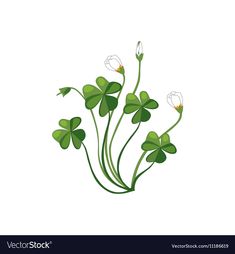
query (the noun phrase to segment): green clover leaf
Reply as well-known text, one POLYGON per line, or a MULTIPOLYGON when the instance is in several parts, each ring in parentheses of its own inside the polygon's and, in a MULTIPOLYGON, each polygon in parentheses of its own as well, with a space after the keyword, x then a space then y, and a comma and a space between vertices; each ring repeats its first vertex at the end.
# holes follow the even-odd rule
POLYGON ((135 124, 141 122, 145 122, 149 120, 151 116, 150 112, 146 109, 154 109, 158 108, 158 104, 155 100, 151 99, 146 91, 142 91, 141 93, 140 91, 140 101, 139 99, 135 94, 131 93, 127 94, 126 100, 126 104, 124 108, 124 113, 129 114, 135 112, 136 112, 133 117, 132 119, 132 123, 135 124))
POLYGON ((59 125, 64 129, 59 129, 54 131, 52 134, 53 138, 59 143, 62 149, 66 149, 69 147, 70 141, 72 138, 72 142, 75 148, 78 149, 82 146, 81 145, 82 142, 85 138, 85 131, 81 129, 77 129, 81 122, 81 118, 79 117, 75 117, 69 120, 65 119, 61 119, 59 122, 59 125))
POLYGON ((168 134, 163 134, 160 139, 156 133, 152 131, 150 132, 149 132, 145 141, 142 145, 141 148, 145 151, 153 151, 147 156, 146 160, 147 162, 151 162, 162 163, 166 160, 166 156, 165 152, 172 154, 176 153, 177 151, 176 147, 171 143, 170 142, 170 138, 168 134))
POLYGON ((83 93, 85 100, 85 105, 87 109, 93 109, 100 101, 99 114, 102 118, 103 117, 116 108, 118 104, 118 99, 115 97, 109 95, 109 94, 113 94, 119 92, 122 88, 122 87, 119 83, 115 82, 108 82, 105 78, 100 76, 96 80, 96 84, 97 84, 99 88, 96 87, 92 85, 85 85, 83 88, 83 93))

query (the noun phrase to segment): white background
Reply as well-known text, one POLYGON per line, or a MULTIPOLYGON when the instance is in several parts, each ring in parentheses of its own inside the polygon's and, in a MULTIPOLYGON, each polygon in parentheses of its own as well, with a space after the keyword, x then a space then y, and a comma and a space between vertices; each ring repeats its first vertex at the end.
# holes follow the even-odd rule
MULTIPOLYGON (((0 234, 235 234, 235 215, 234 197, 235 189, 234 138, 235 34, 235 8, 234 1, 147 1, 105 0, 67 1, 16 1, 6 0, 0 2, 0 126, 1 133, 0 146, 0 234), (162 165, 156 165, 138 181, 135 192, 124 195, 112 195, 99 188, 90 173, 83 149, 78 151, 72 148, 63 151, 51 137, 52 131, 58 127, 58 119, 81 116, 83 120, 81 126, 87 133, 86 141, 94 166, 98 170, 96 159, 96 138, 91 117, 79 95, 72 93, 64 98, 56 95, 60 87, 74 86, 81 90, 83 85, 89 83, 93 84, 97 76, 103 75, 110 80, 122 81, 121 75, 107 70, 104 65, 105 58, 111 54, 117 54, 122 60, 126 70, 127 82, 123 93, 132 91, 137 77, 137 62, 135 58, 135 48, 138 40, 142 40, 144 47, 144 58, 140 89, 147 90, 159 103, 160 107, 153 112, 151 121, 143 124, 140 131, 126 151, 122 165, 122 172, 128 181, 132 171, 141 152, 140 146, 149 130, 154 130, 160 134, 177 120, 178 114, 166 102, 166 94, 173 90, 181 91, 184 97, 184 114, 182 122, 171 133, 172 141, 178 148, 178 154, 168 156, 168 160, 162 165)), ((134 129, 129 115, 122 124, 116 140, 114 154, 117 154, 124 141, 134 129)), ((100 121, 101 130, 105 128, 106 121, 100 121)), ((125 99, 123 95, 119 103, 123 105, 125 99)), ((114 114, 115 122, 121 111, 114 114)))

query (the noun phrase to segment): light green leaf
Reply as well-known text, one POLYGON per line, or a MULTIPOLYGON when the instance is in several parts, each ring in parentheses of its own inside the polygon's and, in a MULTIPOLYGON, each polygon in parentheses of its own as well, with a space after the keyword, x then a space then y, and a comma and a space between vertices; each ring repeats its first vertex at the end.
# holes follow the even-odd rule
POLYGON ((61 140, 65 135, 66 133, 67 135, 68 131, 60 129, 59 130, 55 130, 52 134, 53 138, 58 142, 62 141, 61 140))
POLYGON ((132 93, 128 93, 130 94, 127 94, 126 99, 126 104, 138 105, 141 106, 141 104, 137 96, 132 93))
POLYGON ((124 109, 124 113, 128 114, 132 113, 136 111, 140 108, 140 106, 135 104, 129 104, 125 105, 124 109))
POLYGON ((152 131, 150 132, 149 132, 147 136, 146 141, 152 142, 153 143, 160 147, 160 141, 158 136, 156 132, 152 131))
POLYGON ((94 95, 90 97, 87 98, 85 104, 86 108, 88 109, 92 109, 99 103, 102 98, 102 94, 97 94, 99 95, 94 95))
POLYGON ((147 101, 143 106, 146 108, 150 109, 154 109, 158 108, 158 104, 155 100, 151 99, 147 101))
POLYGON ((88 97, 89 97, 102 94, 100 90, 94 86, 92 85, 85 85, 83 88, 83 93, 86 100, 88 97))
POLYGON ((163 146, 170 143, 170 136, 166 133, 162 135, 161 138, 161 146, 163 146))
POLYGON ((154 150, 159 148, 156 144, 148 141, 146 141, 142 144, 141 148, 145 151, 149 151, 154 150))
POLYGON ((70 141, 70 134, 68 131, 60 141, 60 145, 62 149, 67 149, 69 147, 70 141))
POLYGON ((141 93, 140 91, 140 97, 141 103, 142 105, 145 104, 149 99, 150 101, 150 98, 147 92, 146 91, 142 91, 141 93))
POLYGON ((105 92, 109 83, 104 77, 101 76, 96 79, 96 83, 103 92, 105 92))
POLYGON ((173 154, 177 152, 177 151, 176 147, 172 144, 171 143, 167 144, 161 147, 164 151, 168 153, 173 154))
POLYGON ((62 119, 59 121, 59 125, 63 128, 67 130, 70 130, 70 121, 66 119, 62 119))
POLYGON ((141 122, 142 113, 142 109, 139 109, 134 115, 132 119, 132 123, 135 124, 141 122))

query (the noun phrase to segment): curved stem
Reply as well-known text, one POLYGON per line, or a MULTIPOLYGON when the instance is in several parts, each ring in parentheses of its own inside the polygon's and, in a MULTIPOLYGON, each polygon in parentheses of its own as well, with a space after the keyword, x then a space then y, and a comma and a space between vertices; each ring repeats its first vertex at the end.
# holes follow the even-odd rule
MULTIPOLYGON (((122 88, 117 97, 118 100, 123 90, 123 88, 125 84, 126 79, 125 74, 122 74, 123 77, 122 88)), ((111 113, 111 119, 114 112, 113 110, 111 113)))
MULTIPOLYGON (((112 145, 113 139, 116 133, 118 127, 116 125, 116 131, 113 132, 115 132, 112 136, 109 146, 109 150, 108 147, 108 132, 107 135, 107 139, 105 147, 106 157, 108 164, 113 175, 115 175, 115 179, 121 184, 125 187, 128 188, 129 188, 121 178, 119 174, 117 173, 112 157, 111 149, 112 145)), ((117 97, 118 100, 123 90, 123 86, 124 88, 126 77, 125 79, 125 74, 123 74, 123 79, 122 88, 117 97)), ((111 120, 112 118, 114 111, 112 111, 111 116, 111 120)), ((118 126, 120 124, 119 122, 118 126)))
POLYGON ((179 117, 175 124, 174 124, 161 135, 160 138, 165 134, 169 132, 179 123, 182 118, 182 113, 179 113, 179 117))
MULTIPOLYGON (((108 168, 109 167, 112 174, 115 179, 122 185, 127 188, 129 187, 120 179, 120 178, 117 173, 113 162, 111 157, 109 153, 108 146, 108 133, 107 131, 107 136, 105 146, 105 152, 106 160, 108 164, 108 168)), ((123 77, 122 88, 117 97, 118 100, 122 92, 123 88, 125 84, 125 74, 122 74, 123 77)), ((110 122, 114 113, 114 111, 111 112, 110 120, 110 122)))
MULTIPOLYGON (((124 112, 123 112, 119 119, 117 124, 112 135, 111 140, 109 146, 109 151, 110 161, 113 168, 115 169, 115 168, 112 157, 112 146, 114 138, 119 127, 121 122, 124 115, 124 112)), ((138 76, 136 85, 133 91, 133 94, 135 94, 138 88, 140 82, 141 74, 141 60, 138 60, 139 63, 138 68, 138 76)), ((125 77, 124 75, 124 79, 125 81, 125 77)))
POLYGON ((120 161, 123 153, 126 147, 130 141, 136 133, 138 130, 140 126, 140 122, 135 130, 124 145, 119 154, 119 156, 117 162, 117 172, 121 180, 120 169, 119 169, 120 167, 120 161))
POLYGON ((138 76, 136 85, 133 91, 133 94, 135 94, 138 88, 140 82, 141 72, 141 60, 137 60, 139 61, 138 72, 138 76))
POLYGON ((108 121, 104 136, 102 148, 101 154, 101 158, 105 173, 108 178, 110 182, 117 186, 121 188, 126 189, 126 188, 121 185, 117 184, 109 175, 106 168, 105 157, 104 158, 105 154, 105 145, 108 131, 110 123, 111 118, 109 113, 108 121))
POLYGON ((77 89, 73 87, 70 87, 70 89, 75 90, 78 94, 79 92, 79 94, 84 100, 84 97, 82 93, 77 89))
POLYGON ((99 185, 100 187, 109 192, 115 194, 122 194, 130 192, 130 190, 129 190, 122 192, 117 192, 110 190, 103 185, 96 176, 92 167, 88 152, 86 146, 85 147, 84 143, 82 143, 83 147, 84 147, 85 151, 89 166, 91 170, 93 176, 96 181, 99 185))
POLYGON ((131 186, 133 187, 134 183, 138 170, 141 163, 144 158, 144 157, 147 152, 148 151, 144 151, 140 157, 135 168, 132 178, 131 186))
POLYGON ((142 175, 151 168, 154 164, 154 161, 150 166, 143 171, 135 177, 132 187, 133 191, 135 188, 135 186, 137 181, 141 175, 142 175))
MULTIPOLYGON (((98 154, 98 159, 100 167, 105 177, 109 180, 109 178, 108 178, 104 169, 101 162, 100 153, 100 140, 98 126, 96 121, 95 116, 93 112, 93 110, 90 110, 94 124, 95 126, 97 138, 98 146, 97 152, 98 154)), ((75 91, 84 99, 84 97, 82 93, 77 89, 73 87, 71 87, 69 88, 75 91)))
MULTIPOLYGON (((146 151, 141 154, 143 155, 141 155, 134 172, 133 174, 131 188, 134 190, 136 182, 140 176, 146 172, 147 170, 151 168, 154 163, 154 162, 145 170, 142 172, 137 176, 136 177, 138 170, 138 169, 144 157, 147 152, 148 151, 146 151)), ((175 124, 174 124, 161 135, 160 138, 165 134, 169 132, 179 123, 182 118, 182 113, 180 113, 179 117, 175 124)))
POLYGON ((113 141, 119 126, 124 115, 124 113, 122 113, 121 117, 120 117, 118 122, 115 128, 112 136, 110 142, 109 146, 109 150, 110 162, 113 168, 115 169, 115 168, 112 157, 112 147, 113 141))

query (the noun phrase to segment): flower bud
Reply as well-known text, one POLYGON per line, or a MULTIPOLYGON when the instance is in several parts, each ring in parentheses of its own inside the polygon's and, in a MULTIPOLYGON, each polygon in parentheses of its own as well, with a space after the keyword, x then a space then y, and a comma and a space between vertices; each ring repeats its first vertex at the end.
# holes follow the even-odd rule
POLYGON ((167 98, 168 104, 174 108, 180 113, 184 112, 183 111, 183 98, 181 93, 180 92, 176 92, 174 91, 169 94, 168 94, 167 98))
POLYGON ((136 58, 140 61, 142 61, 143 57, 143 46, 140 40, 137 44, 136 51, 136 58))
POLYGON ((69 87, 66 87, 58 89, 61 91, 57 94, 57 96, 61 94, 62 94, 63 97, 71 91, 71 88, 69 87))
POLYGON ((108 56, 104 63, 105 63, 106 68, 112 71, 115 71, 119 73, 124 74, 125 71, 121 61, 119 57, 115 55, 110 55, 112 56, 108 56))

